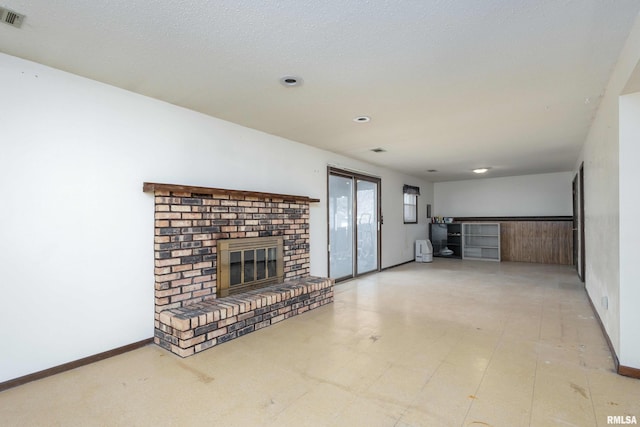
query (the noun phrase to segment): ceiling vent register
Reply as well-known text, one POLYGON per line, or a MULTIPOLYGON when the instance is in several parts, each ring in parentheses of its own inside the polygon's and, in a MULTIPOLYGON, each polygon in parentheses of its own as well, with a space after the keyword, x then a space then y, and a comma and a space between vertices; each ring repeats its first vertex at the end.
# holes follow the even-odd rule
POLYGON ((15 27, 20 28, 25 17, 25 15, 20 14, 5 8, 0 7, 0 20, 1 22, 15 27))

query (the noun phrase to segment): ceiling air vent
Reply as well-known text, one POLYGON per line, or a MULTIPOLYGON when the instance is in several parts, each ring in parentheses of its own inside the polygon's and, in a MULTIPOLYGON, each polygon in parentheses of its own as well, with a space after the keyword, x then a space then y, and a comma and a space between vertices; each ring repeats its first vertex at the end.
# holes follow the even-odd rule
POLYGON ((20 28, 25 17, 25 15, 20 14, 5 8, 0 7, 0 21, 4 23, 15 27, 20 28))

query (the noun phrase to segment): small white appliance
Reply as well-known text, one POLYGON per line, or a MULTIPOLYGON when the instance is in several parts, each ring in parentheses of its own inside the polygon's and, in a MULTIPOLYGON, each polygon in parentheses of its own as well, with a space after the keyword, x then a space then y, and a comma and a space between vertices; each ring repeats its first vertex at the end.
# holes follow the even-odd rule
POLYGON ((415 262, 433 262, 433 249, 430 240, 416 240, 415 245, 415 262))

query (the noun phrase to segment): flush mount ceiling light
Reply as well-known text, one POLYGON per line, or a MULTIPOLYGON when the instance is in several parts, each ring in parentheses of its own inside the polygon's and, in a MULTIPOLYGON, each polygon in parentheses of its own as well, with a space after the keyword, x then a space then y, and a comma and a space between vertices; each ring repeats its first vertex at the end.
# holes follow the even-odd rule
POLYGON ((386 150, 382 148, 378 147, 379 148, 374 148, 369 151, 371 151, 377 153, 387 152, 386 151, 386 150))
POLYGON ((280 78, 280 82, 283 86, 287 87, 291 87, 300 86, 303 82, 302 78, 295 76, 285 76, 280 78))
POLYGON ((483 174, 487 172, 487 171, 491 169, 490 167, 486 167, 482 168, 477 168, 473 170, 474 173, 479 174, 483 174))
POLYGON ((371 118, 368 116, 358 116, 353 119, 354 122, 359 123, 366 123, 371 121, 371 118))

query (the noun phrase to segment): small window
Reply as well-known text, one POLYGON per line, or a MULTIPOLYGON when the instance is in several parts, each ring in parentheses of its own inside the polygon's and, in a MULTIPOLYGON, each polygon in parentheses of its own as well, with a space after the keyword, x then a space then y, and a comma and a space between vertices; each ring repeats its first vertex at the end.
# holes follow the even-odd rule
POLYGON ((403 195, 404 223, 407 224, 418 223, 417 205, 418 206, 417 200, 420 193, 419 187, 404 185, 403 190, 403 195))

